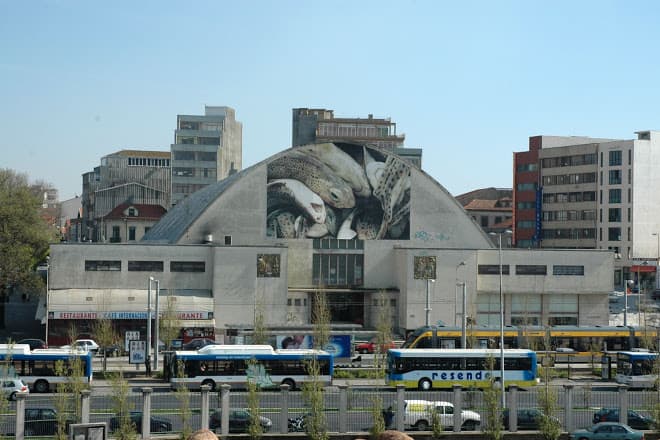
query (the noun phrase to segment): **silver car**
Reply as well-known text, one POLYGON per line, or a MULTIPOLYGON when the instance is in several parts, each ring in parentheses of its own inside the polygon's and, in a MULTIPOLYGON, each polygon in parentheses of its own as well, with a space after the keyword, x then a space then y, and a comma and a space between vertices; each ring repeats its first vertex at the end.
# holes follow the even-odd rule
POLYGON ((5 396, 10 400, 16 400, 16 393, 21 392, 29 393, 29 389, 23 382, 20 378, 1 378, 2 390, 3 396, 5 396))

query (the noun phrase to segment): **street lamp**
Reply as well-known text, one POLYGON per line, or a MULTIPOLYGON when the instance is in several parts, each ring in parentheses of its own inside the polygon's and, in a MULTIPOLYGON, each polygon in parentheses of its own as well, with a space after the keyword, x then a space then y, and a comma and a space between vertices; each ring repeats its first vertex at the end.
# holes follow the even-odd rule
POLYGON ((505 231, 498 233, 491 232, 490 235, 497 235, 498 237, 499 285, 500 311, 500 374, 501 396, 501 404, 502 408, 506 408, 506 402, 504 378, 504 374, 505 370, 504 365, 504 307, 502 267, 502 235, 513 233, 509 230, 505 230, 505 231))
POLYGON ((46 309, 45 314, 46 314, 45 329, 45 341, 46 347, 48 347, 49 337, 48 338, 49 332, 49 264, 50 256, 46 256, 46 294, 45 305, 46 309))
POLYGON ((155 280, 156 284, 155 314, 155 334, 154 357, 154 370, 158 371, 159 365, 159 306, 159 302, 160 284, 159 280, 155 280))
POLYGON ((426 290, 426 298, 425 319, 425 324, 428 328, 429 324, 429 318, 431 309, 430 306, 430 283, 434 283, 436 279, 431 279, 429 278, 425 281, 427 281, 426 290))
POLYGON ((464 280, 461 284, 462 286, 462 307, 461 340, 461 348, 463 349, 467 348, 467 339, 466 334, 467 316, 466 311, 467 307, 466 284, 464 280))
POLYGON ((458 282, 458 271, 461 266, 465 266, 465 261, 461 261, 456 267, 456 272, 455 281, 456 283, 455 290, 454 317, 454 326, 457 326, 457 321, 458 313, 457 309, 458 305, 458 288, 460 284, 458 282))
POLYGON ((656 263, 656 288, 660 290, 660 277, 658 271, 660 268, 660 233, 652 233, 652 236, 656 236, 657 240, 657 244, 656 263))
POLYGON ((147 347, 146 360, 145 364, 150 370, 151 360, 151 285, 154 280, 153 276, 148 278, 148 287, 147 310, 147 324, 146 337, 147 347))

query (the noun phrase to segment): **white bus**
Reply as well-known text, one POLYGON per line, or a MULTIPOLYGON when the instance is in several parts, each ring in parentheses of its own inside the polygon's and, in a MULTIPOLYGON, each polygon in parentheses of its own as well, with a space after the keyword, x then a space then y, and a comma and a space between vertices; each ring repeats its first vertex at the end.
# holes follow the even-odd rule
POLYGON ((660 365, 658 359, 658 353, 649 352, 621 351, 617 353, 617 373, 615 379, 617 383, 625 384, 632 388, 656 388, 660 379, 660 371, 657 370, 660 365))
POLYGON ((176 351, 168 354, 165 359, 165 377, 175 389, 181 383, 193 389, 207 384, 213 390, 221 384, 229 384, 234 388, 246 387, 248 381, 257 383, 260 388, 276 388, 283 384, 289 385, 291 389, 298 389, 300 384, 310 380, 309 364, 312 359, 316 360, 318 367, 318 381, 325 385, 331 384, 334 365, 333 356, 326 351, 307 349, 297 349, 275 350, 269 345, 209 345, 196 351, 176 351))
MULTIPOLYGON (((433 388, 451 388, 455 383, 466 387, 484 388, 488 385, 491 374, 499 380, 501 374, 499 349, 389 349, 387 357, 387 384, 394 386, 401 383, 407 388, 425 390, 429 390, 433 388), (491 371, 489 363, 493 364, 491 371)), ((537 357, 534 351, 518 349, 506 349, 504 353, 504 385, 532 386, 536 384, 537 370, 537 357)))

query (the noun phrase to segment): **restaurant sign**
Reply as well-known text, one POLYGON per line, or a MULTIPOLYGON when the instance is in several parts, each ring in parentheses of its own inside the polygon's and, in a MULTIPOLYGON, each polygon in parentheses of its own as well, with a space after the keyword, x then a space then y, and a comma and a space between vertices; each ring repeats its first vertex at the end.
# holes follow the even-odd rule
MULTIPOLYGON (((147 320, 147 311, 139 312, 120 311, 110 312, 79 312, 51 311, 49 314, 49 319, 78 320, 92 320, 99 319, 122 320, 147 320)), ((197 312, 184 311, 180 312, 176 312, 176 319, 183 320, 201 320, 213 318, 213 312, 197 312)), ((155 318, 155 313, 152 314, 155 318)), ((161 317, 164 315, 161 312, 161 317)))

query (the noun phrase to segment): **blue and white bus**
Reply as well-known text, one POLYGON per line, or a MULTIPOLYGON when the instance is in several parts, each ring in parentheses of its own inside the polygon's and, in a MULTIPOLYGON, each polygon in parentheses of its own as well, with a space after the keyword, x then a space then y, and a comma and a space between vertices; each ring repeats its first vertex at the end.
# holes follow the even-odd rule
POLYGON ((658 353, 639 351, 621 351, 617 353, 617 373, 615 379, 617 383, 625 384, 632 388, 657 388, 660 377, 658 353))
POLYGON ((93 375, 92 362, 92 355, 88 352, 59 349, 36 349, 31 351, 28 344, 0 344, 0 368, 3 374, 11 375, 20 377, 33 392, 44 393, 55 389, 57 384, 69 380, 68 376, 58 376, 56 372, 56 362, 62 361, 69 372, 74 359, 80 360, 80 366, 84 383, 91 384, 93 375))
MULTIPOLYGON (((401 384, 410 389, 429 390, 433 388, 451 388, 455 383, 466 387, 484 388, 488 386, 491 373, 498 381, 501 375, 500 362, 500 349, 389 349, 387 357, 387 384, 393 386, 401 384)), ((537 383, 537 357, 534 351, 518 349, 506 349, 504 353, 504 385, 532 386, 537 383)))
POLYGON ((209 345, 196 351, 175 351, 166 355, 164 365, 165 377, 174 389, 183 383, 190 388, 197 388, 206 384, 213 390, 221 384, 229 384, 234 388, 245 388, 248 382, 255 382, 260 388, 276 388, 283 384, 289 385, 291 389, 298 389, 299 385, 311 379, 309 368, 311 359, 317 360, 318 372, 316 380, 325 385, 331 385, 334 363, 333 356, 326 351, 307 349, 297 349, 275 350, 269 345, 209 345))

